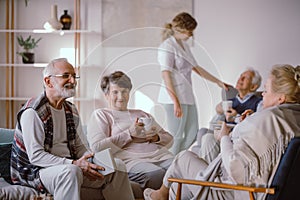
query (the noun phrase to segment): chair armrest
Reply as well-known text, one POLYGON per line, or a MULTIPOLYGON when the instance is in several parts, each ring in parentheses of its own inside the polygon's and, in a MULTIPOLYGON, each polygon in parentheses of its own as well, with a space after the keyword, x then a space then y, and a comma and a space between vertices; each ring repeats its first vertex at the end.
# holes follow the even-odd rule
POLYGON ((253 192, 257 192, 270 194, 274 194, 275 192, 275 188, 256 187, 240 185, 229 184, 216 182, 212 182, 195 180, 184 179, 172 178, 168 178, 169 183, 170 182, 174 182, 178 183, 178 187, 177 191, 176 200, 179 200, 181 197, 181 188, 182 184, 188 184, 204 186, 219 188, 234 190, 238 190, 247 191, 249 192, 250 200, 254 200, 253 192))

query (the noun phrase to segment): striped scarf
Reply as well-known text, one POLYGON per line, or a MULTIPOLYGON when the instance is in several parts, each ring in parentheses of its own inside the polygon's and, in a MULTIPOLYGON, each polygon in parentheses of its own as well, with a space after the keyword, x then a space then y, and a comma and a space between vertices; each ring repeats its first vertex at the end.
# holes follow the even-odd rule
MULTIPOLYGON (((44 150, 50 153, 53 145, 53 122, 49 102, 44 92, 39 97, 28 100, 25 104, 20 110, 17 115, 17 123, 15 131, 14 139, 13 143, 11 161, 11 177, 14 184, 24 185, 36 188, 38 190, 43 193, 46 191, 40 180, 38 171, 42 168, 30 163, 26 150, 23 139, 22 128, 20 123, 21 115, 26 109, 31 108, 35 110, 40 118, 44 125, 44 135, 45 133, 44 150)), ((79 119, 78 112, 74 105, 67 101, 62 104, 65 110, 67 131, 68 147, 70 151, 71 159, 76 159, 76 149, 75 144, 76 132, 76 128, 79 123, 79 119)))

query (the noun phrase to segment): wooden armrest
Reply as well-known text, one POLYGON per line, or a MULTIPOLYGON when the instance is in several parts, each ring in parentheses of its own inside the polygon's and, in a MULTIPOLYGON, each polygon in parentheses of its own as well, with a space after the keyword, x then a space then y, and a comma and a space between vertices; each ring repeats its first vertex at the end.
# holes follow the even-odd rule
POLYGON ((178 183, 178 187, 177 191, 176 200, 180 200, 181 196, 181 190, 182 184, 188 184, 205 186, 219 188, 235 190, 249 191, 250 200, 254 200, 253 192, 257 192, 270 194, 274 194, 275 192, 275 188, 255 187, 240 185, 229 184, 216 182, 212 182, 195 180, 184 179, 172 178, 168 178, 169 183, 170 182, 174 182, 178 183))

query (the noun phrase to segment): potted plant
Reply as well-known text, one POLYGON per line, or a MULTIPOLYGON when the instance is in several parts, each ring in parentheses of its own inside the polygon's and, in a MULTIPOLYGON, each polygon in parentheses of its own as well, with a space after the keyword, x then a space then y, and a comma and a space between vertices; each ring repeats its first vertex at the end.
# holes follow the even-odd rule
POLYGON ((22 56, 22 59, 23 63, 34 63, 34 53, 32 52, 35 47, 37 47, 38 42, 42 39, 41 38, 37 39, 37 40, 30 35, 25 39, 21 36, 19 36, 17 37, 18 43, 23 49, 25 51, 16 53, 21 56, 22 56))

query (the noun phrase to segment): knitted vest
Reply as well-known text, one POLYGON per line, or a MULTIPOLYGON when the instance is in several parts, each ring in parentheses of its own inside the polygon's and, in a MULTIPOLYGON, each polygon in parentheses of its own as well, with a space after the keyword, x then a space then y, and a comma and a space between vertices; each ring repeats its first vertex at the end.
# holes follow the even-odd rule
MULTIPOLYGON (((25 104, 20 110, 17 115, 17 122, 12 149, 11 162, 11 179, 14 184, 23 185, 35 188, 43 193, 46 192, 44 187, 39 177, 39 171, 41 167, 31 164, 28 158, 25 145, 24 145, 22 129, 20 122, 21 116, 26 109, 31 108, 35 110, 40 118, 44 125, 44 132, 45 136, 44 145, 44 150, 50 153, 53 145, 53 122, 49 102, 44 92, 39 97, 28 100, 25 104)), ((76 129, 79 123, 79 117, 78 112, 74 105, 67 101, 62 104, 65 110, 66 120, 67 134, 68 146, 70 153, 72 159, 77 159, 75 154, 76 150, 75 147, 76 129)))
POLYGON ((229 99, 233 101, 232 108, 236 110, 238 114, 242 114, 245 110, 250 109, 254 111, 255 113, 257 108, 257 107, 259 103, 262 99, 262 98, 255 95, 252 95, 246 102, 242 103, 239 102, 237 98, 229 99))

